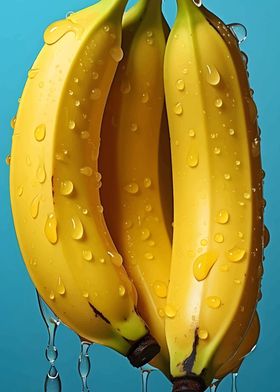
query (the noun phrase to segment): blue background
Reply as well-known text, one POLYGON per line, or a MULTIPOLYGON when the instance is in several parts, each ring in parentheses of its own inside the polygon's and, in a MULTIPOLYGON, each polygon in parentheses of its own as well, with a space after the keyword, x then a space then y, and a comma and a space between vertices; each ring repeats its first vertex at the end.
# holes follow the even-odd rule
MULTIPOLYGON (((10 120, 16 112, 18 103, 28 70, 31 66, 42 44, 42 37, 45 27, 54 20, 64 17, 68 11, 75 11, 90 4, 88 0, 49 0, 44 2, 32 0, 9 0, 1 3, 1 39, 2 53, 0 65, 0 90, 1 98, 0 113, 1 140, 0 147, 0 175, 1 191, 0 228, 1 254, 0 273, 1 279, 0 290, 1 312, 0 335, 0 391, 8 390, 14 392, 37 392, 43 390, 43 380, 48 367, 43 354, 47 340, 46 330, 38 312, 34 290, 23 264, 14 233, 9 201, 8 181, 9 169, 4 160, 10 149, 12 132, 10 126, 10 120)), ((278 94, 280 83, 279 61, 280 57, 278 36, 280 32, 278 27, 280 6, 277 0, 266 2, 237 0, 231 1, 204 0, 206 5, 228 23, 237 21, 246 24, 250 35, 241 48, 248 53, 251 84, 255 91, 255 98, 259 108, 260 124, 262 131, 262 145, 263 161, 266 177, 265 195, 267 200, 266 223, 270 229, 272 237, 270 245, 266 252, 265 273, 263 284, 263 298, 259 306, 262 325, 262 334, 256 351, 245 362, 239 377, 239 391, 280 391, 280 379, 278 379, 278 368, 280 332, 280 310, 279 280, 280 272, 278 235, 280 222, 279 187, 280 115, 279 98, 278 94)), ((92 368, 90 379, 91 390, 123 392, 140 391, 140 373, 129 366, 127 361, 111 351, 96 346, 91 348, 92 368)), ((77 361, 79 350, 79 342, 76 336, 65 328, 59 327, 57 342, 59 353, 57 365, 62 377, 64 392, 75 392, 81 390, 77 369, 77 361)), ((151 377, 149 391, 170 391, 169 383, 156 371, 151 377)), ((175 0, 165 0, 164 5, 165 13, 170 23, 174 19, 176 11, 175 0)), ((220 392, 230 390, 228 379, 220 389, 220 392)))

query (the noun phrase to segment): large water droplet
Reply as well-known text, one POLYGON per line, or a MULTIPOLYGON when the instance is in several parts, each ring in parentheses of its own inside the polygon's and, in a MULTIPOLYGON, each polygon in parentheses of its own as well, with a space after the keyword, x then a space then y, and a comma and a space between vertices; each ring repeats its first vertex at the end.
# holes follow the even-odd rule
POLYGON ((209 251, 197 257, 193 265, 193 273, 196 279, 199 281, 206 279, 212 268, 216 262, 218 258, 218 254, 213 251, 209 251))
POLYGON ((54 213, 50 213, 47 217, 44 230, 46 237, 51 244, 56 244, 57 240, 58 242, 57 227, 57 221, 55 216, 54 213))
POLYGON ((74 216, 71 218, 72 228, 72 234, 71 234, 73 239, 77 240, 81 240, 82 239, 84 234, 84 230, 83 225, 79 217, 78 216, 74 216))
POLYGON ((36 140, 36 141, 40 142, 44 140, 46 135, 46 128, 45 124, 40 124, 40 125, 36 127, 34 132, 34 136, 36 140))
POLYGON ((231 249, 226 253, 228 259, 232 262, 237 262, 241 261, 244 257, 246 253, 247 252, 243 249, 236 247, 235 247, 231 249))
POLYGON ((167 304, 165 307, 165 315, 169 318, 173 318, 175 317, 177 312, 176 311, 174 307, 170 304, 167 304))
POLYGON ((240 44, 245 41, 248 35, 247 30, 245 26, 239 23, 230 23, 232 24, 228 24, 227 26, 231 31, 234 36, 238 42, 240 44))
POLYGON ((80 173, 84 175, 89 177, 92 176, 93 172, 93 169, 91 167, 87 166, 86 167, 82 167, 80 170, 80 173))
POLYGON ((121 255, 119 253, 112 251, 108 251, 108 255, 110 256, 112 264, 113 264, 118 267, 121 267, 123 263, 123 259, 121 255))
POLYGON ((185 88, 185 84, 184 80, 180 79, 178 79, 176 83, 176 87, 179 91, 183 91, 185 88))
POLYGON ((210 296, 206 298, 206 302, 209 307, 213 309, 218 309, 221 305, 221 299, 219 297, 215 296, 210 296))
POLYGON ((207 340, 209 335, 208 331, 204 329, 199 329, 198 331, 198 335, 199 339, 203 340, 207 340))
POLYGON ((175 104, 174 109, 174 113, 179 116, 183 114, 183 108, 181 103, 179 102, 175 104))
POLYGON ((81 345, 81 349, 78 362, 78 370, 82 383, 82 392, 89 392, 88 381, 88 375, 89 377, 91 367, 89 353, 89 349, 91 345, 91 343, 82 340, 81 345))
POLYGON ((198 152, 194 150, 190 150, 187 156, 187 163, 190 168, 194 168, 198 166, 199 162, 199 156, 198 152))
POLYGON ((87 261, 92 261, 93 259, 93 255, 91 251, 92 250, 90 250, 86 249, 88 250, 83 250, 82 255, 83 255, 83 259, 87 261))
POLYGON ((115 62, 120 62, 123 58, 124 54, 122 49, 120 48, 122 47, 113 47, 112 49, 111 47, 110 54, 112 58, 115 62))
POLYGON ((66 34, 70 32, 72 32, 77 33, 82 30, 70 20, 68 19, 64 19, 66 20, 60 20, 53 23, 49 26, 47 28, 44 33, 44 41, 47 45, 51 45, 56 43, 57 42, 66 34))
POLYGON ((213 86, 215 86, 219 84, 221 79, 220 75, 217 69, 214 65, 209 65, 209 63, 206 67, 207 71, 206 79, 209 84, 213 86))
POLYGON ((223 209, 219 211, 216 216, 216 222, 221 224, 225 224, 228 223, 230 217, 228 211, 224 209, 223 209))
POLYGON ((133 182, 134 183, 131 183, 125 186, 124 189, 127 193, 133 194, 137 194, 139 191, 139 187, 137 183, 133 182))
POLYGON ((72 181, 68 180, 65 180, 60 183, 60 191, 61 195, 66 196, 68 196, 72 194, 74 189, 74 185, 73 185, 72 181))
POLYGON ((158 281, 156 281, 153 286, 154 291, 156 295, 160 298, 166 298, 167 296, 167 286, 164 282, 158 281))

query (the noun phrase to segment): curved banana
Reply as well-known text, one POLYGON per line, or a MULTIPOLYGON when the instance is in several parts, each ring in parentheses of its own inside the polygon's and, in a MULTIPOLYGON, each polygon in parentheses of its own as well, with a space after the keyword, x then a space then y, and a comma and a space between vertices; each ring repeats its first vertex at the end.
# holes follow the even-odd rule
POLYGON ((250 352, 252 352, 258 341, 260 333, 260 321, 257 313, 255 313, 252 323, 247 333, 239 347, 234 356, 219 369, 215 376, 216 379, 222 379, 231 373, 237 373, 240 368, 244 360, 250 352))
POLYGON ((229 29, 221 23, 218 30, 211 25, 199 7, 191 0, 178 0, 178 15, 168 41, 165 58, 165 86, 171 141, 174 194, 174 231, 170 281, 167 302, 166 334, 171 360, 171 373, 174 378, 174 391, 202 391, 210 384, 218 369, 236 352, 248 329, 255 311, 262 272, 263 244, 263 211, 262 176, 256 107, 250 93, 246 69, 236 40, 229 29))
POLYGON ((107 97, 117 66, 123 55, 121 48, 121 21, 127 0, 102 0, 96 4, 71 15, 64 20, 56 22, 47 28, 44 35, 45 45, 30 71, 20 104, 13 137, 10 185, 12 207, 16 231, 22 254, 30 275, 41 296, 62 321, 86 340, 100 343, 114 348, 128 356, 134 365, 138 366, 150 360, 160 349, 150 336, 144 323, 136 313, 137 294, 122 265, 122 258, 117 252, 105 224, 100 203, 99 190, 101 186, 101 177, 97 170, 97 162, 102 118, 107 97))
POLYGON ((161 355, 152 363, 167 374, 169 374, 169 359, 164 330, 164 316, 171 258, 172 200, 172 185, 170 169, 170 158, 168 129, 160 124, 167 124, 164 107, 163 63, 166 41, 160 0, 154 1, 140 0, 134 8, 124 17, 123 39, 124 59, 120 63, 111 89, 104 116, 101 136, 100 169, 103 180, 101 196, 106 222, 118 251, 123 255, 125 267, 139 294, 137 309, 161 347, 161 355))

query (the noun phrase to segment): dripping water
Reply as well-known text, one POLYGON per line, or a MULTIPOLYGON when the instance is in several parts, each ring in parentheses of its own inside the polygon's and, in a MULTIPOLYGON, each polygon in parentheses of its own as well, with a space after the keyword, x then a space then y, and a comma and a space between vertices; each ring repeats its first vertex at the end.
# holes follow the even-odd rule
POLYGON ((231 392, 237 392, 237 382, 238 374, 239 373, 236 372, 232 373, 232 387, 231 392))
POLYGON ((210 391, 208 392, 217 392, 219 386, 222 380, 223 379, 218 380, 220 379, 217 379, 213 380, 213 382, 210 387, 210 391))
POLYGON ((78 371, 81 379, 82 385, 82 392, 90 392, 88 385, 88 377, 90 372, 91 366, 89 354, 89 349, 91 345, 91 343, 82 340, 81 343, 81 349, 78 362, 78 371))
POLYGON ((42 317, 47 327, 48 335, 48 343, 47 347, 45 351, 45 355, 50 365, 49 370, 45 378, 44 387, 44 392, 61 392, 62 388, 60 376, 55 366, 55 363, 58 356, 58 352, 55 343, 55 338, 57 329, 60 324, 60 321, 50 309, 43 300, 37 291, 37 295, 39 307, 42 317))
POLYGON ((244 42, 247 38, 248 34, 246 27, 242 24, 238 23, 230 23, 232 24, 228 24, 227 26, 231 31, 234 36, 238 42, 239 45, 244 42))
POLYGON ((141 374, 141 392, 148 392, 148 386, 149 378, 152 372, 156 370, 155 369, 149 365, 146 365, 140 368, 141 374))

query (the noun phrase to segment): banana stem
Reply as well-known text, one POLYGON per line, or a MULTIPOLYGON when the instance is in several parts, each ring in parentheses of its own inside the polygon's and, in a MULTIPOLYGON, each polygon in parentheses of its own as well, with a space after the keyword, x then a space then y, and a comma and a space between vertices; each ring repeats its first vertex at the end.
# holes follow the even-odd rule
POLYGON ((199 377, 191 378, 189 378, 185 377, 187 378, 182 378, 174 379, 172 392, 203 392, 207 389, 203 380, 199 377))

